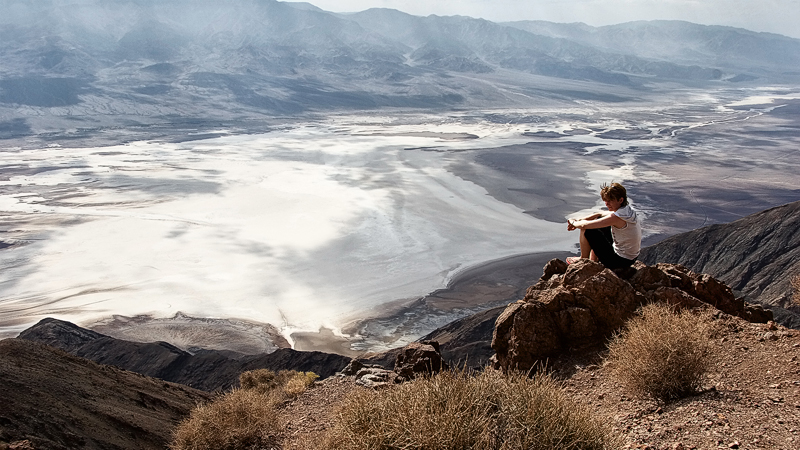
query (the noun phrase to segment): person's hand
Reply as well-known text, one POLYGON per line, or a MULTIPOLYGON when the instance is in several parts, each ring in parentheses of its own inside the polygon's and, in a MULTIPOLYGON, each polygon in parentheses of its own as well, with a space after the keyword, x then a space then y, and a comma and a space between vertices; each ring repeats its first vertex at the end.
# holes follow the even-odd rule
POLYGON ((567 229, 568 231, 572 231, 576 229, 577 228, 574 224, 574 220, 572 219, 568 219, 568 224, 567 229))

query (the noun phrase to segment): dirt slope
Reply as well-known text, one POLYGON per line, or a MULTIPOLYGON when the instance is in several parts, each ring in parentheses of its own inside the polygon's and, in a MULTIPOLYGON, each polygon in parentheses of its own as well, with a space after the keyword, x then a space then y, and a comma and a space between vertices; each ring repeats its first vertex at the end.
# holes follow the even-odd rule
POLYGON ((45 345, 18 339, 7 339, 0 342, 0 445, 28 439, 36 449, 164 449, 170 440, 174 427, 198 403, 210 398, 209 394, 183 386, 147 377, 108 366, 104 366, 45 345))

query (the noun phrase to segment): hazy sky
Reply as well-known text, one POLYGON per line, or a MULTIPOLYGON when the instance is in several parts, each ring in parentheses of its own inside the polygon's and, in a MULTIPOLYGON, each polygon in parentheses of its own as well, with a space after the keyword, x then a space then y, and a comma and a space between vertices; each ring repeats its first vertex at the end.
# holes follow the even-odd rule
POLYGON ((800 39, 800 0, 310 0, 309 2, 325 10, 337 12, 355 12, 375 7, 392 8, 416 15, 460 15, 483 18, 494 21, 531 20, 544 20, 556 22, 582 22, 595 26, 613 24, 636 20, 651 20, 660 19, 681 20, 710 25, 725 25, 745 28, 755 31, 775 32, 800 39))

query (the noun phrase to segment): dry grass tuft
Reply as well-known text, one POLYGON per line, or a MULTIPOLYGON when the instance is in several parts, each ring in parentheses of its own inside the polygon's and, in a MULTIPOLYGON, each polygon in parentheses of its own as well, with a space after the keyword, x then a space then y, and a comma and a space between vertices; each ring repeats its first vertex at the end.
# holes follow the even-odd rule
POLYGON ((377 449, 435 449, 450 450, 483 449, 511 450, 520 449, 605 449, 618 448, 619 443, 606 426, 598 420, 582 405, 571 400, 555 381, 547 375, 538 374, 531 378, 519 373, 506 375, 489 370, 478 374, 445 372, 432 377, 377 391, 359 391, 348 398, 339 413, 338 420, 323 447, 327 449, 350 450, 377 449))
POLYGON ((294 398, 306 391, 314 382, 318 377, 318 375, 312 372, 297 372, 293 377, 288 378, 283 386, 283 392, 286 397, 290 398, 294 398))
POLYGON ((190 417, 182 422, 176 430, 174 441, 170 447, 173 450, 205 450, 209 449, 228 450, 244 450, 276 447, 276 437, 280 431, 280 424, 275 406, 277 401, 274 396, 250 389, 237 389, 223 395, 212 403, 198 406, 191 412, 190 417))
POLYGON ((643 396, 649 395, 661 400, 680 398, 695 393, 700 389, 713 360, 711 343, 716 327, 712 320, 712 311, 676 311, 666 304, 651 304, 643 307, 639 315, 631 319, 623 330, 614 336, 609 346, 608 360, 611 375, 634 395, 643 396))
POLYGON ((282 425, 278 412, 278 406, 288 399, 293 398, 305 391, 319 376, 310 372, 281 371, 277 373, 265 369, 243 372, 240 376, 241 388, 222 395, 212 403, 196 407, 187 418, 177 427, 171 450, 242 450, 279 448, 278 438, 282 425))
POLYGON ((312 372, 302 372, 283 370, 276 373, 267 369, 258 369, 241 373, 239 378, 241 388, 255 390, 264 393, 275 391, 277 389, 283 393, 286 398, 293 398, 302 393, 319 377, 312 372))

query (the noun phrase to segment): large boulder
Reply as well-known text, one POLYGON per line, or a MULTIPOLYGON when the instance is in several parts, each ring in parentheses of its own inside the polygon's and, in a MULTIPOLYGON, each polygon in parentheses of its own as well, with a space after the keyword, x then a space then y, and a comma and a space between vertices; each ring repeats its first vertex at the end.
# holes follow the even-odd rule
POLYGON ((494 363, 498 369, 528 370, 541 361, 569 349, 600 343, 618 329, 644 304, 650 302, 664 302, 679 308, 712 307, 753 322, 765 323, 773 318, 771 312, 755 305, 748 304, 734 296, 730 288, 707 274, 696 274, 678 264, 658 264, 652 267, 638 262, 630 269, 616 272, 588 259, 583 259, 569 266, 559 260, 552 260, 545 267, 543 276, 535 285, 530 287, 523 299, 509 305, 496 321, 491 345, 495 352, 494 363))
POLYGON ((394 370, 399 376, 407 380, 412 379, 419 375, 429 375, 440 371, 449 369, 448 365, 442 359, 438 342, 435 341, 411 342, 397 355, 394 370))

